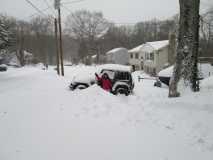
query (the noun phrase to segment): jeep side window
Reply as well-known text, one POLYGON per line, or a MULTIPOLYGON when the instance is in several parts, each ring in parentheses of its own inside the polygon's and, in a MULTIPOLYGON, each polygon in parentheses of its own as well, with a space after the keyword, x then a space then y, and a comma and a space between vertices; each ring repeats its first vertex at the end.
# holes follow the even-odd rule
POLYGON ((115 75, 115 72, 112 70, 107 70, 104 69, 100 72, 102 76, 104 73, 107 73, 110 79, 113 80, 115 75))
POLYGON ((123 80, 131 80, 130 77, 130 75, 126 72, 117 72, 116 77, 116 79, 123 80))

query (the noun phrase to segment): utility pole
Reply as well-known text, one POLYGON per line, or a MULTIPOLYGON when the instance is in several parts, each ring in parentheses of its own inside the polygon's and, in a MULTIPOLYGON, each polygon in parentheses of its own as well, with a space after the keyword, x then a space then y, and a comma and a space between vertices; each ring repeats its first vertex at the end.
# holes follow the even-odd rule
POLYGON ((60 58, 61 68, 61 75, 64 76, 64 72, 63 57, 63 53, 62 38, 62 34, 61 19, 61 15, 60 4, 60 0, 55 0, 55 9, 58 10, 58 17, 59 31, 59 45, 60 49, 59 47, 60 54, 60 58))
POLYGON ((60 6, 58 10, 58 15, 59 29, 59 34, 60 48, 60 52, 61 66, 61 72, 62 76, 64 76, 64 72, 63 57, 63 51, 62 40, 62 36, 61 21, 61 15, 60 6))
POLYGON ((55 35, 56 49, 56 53, 57 67, 57 72, 59 76, 60 74, 60 57, 59 53, 58 38, 58 31, 57 20, 55 17, 54 21, 55 25, 55 35))

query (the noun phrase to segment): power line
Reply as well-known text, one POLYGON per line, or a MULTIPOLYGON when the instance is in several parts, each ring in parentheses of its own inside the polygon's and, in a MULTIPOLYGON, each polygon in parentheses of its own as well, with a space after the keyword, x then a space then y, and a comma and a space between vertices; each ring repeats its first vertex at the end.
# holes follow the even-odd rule
POLYGON ((69 4, 78 3, 86 0, 74 0, 76 1, 67 2, 63 2, 60 4, 69 4))
MULTIPOLYGON (((45 17, 48 15, 43 12, 51 8, 51 6, 49 6, 43 10, 40 9, 29 0, 24 0, 31 5, 37 12, 45 16, 45 17)), ((31 17, 36 16, 36 14, 32 14, 34 15, 28 16, 31 17)), ((54 18, 51 14, 50 17, 54 19, 54 18)))
MULTIPOLYGON (((138 23, 128 22, 123 22, 125 23, 121 22, 122 23, 116 22, 118 23, 114 22, 112 23, 116 25, 122 25, 120 26, 125 25, 129 25, 133 26, 137 24, 138 23)), ((70 13, 72 14, 72 12, 69 8, 64 5, 61 6, 70 13)))
POLYGON ((32 6, 35 10, 41 14, 46 16, 46 14, 32 3, 30 0, 25 0, 26 2, 32 6))
MULTIPOLYGON (((40 14, 40 12, 38 13, 31 14, 30 16, 26 16, 30 18, 38 15, 39 14, 40 14)), ((48 7, 42 10, 41 11, 44 12, 50 9, 50 7, 48 7)))
POLYGON ((72 13, 72 11, 64 5, 61 5, 64 9, 71 13, 72 13))
POLYGON ((47 0, 44 0, 45 4, 46 2, 47 8, 48 6, 51 10, 54 16, 55 14, 56 16, 55 11, 51 5, 49 4, 47 0))
POLYGON ((72 12, 68 7, 64 6, 68 4, 78 3, 86 0, 74 0, 76 1, 66 2, 61 3, 62 5, 61 6, 69 12, 72 13, 72 12))
MULTIPOLYGON (((116 25, 134 25, 138 23, 134 23, 134 22, 121 22, 121 23, 118 22, 118 23, 116 23, 114 22, 114 24, 116 24, 116 25)), ((62 5, 61 5, 64 9, 67 10, 68 12, 72 13, 72 11, 65 5, 66 3, 62 3, 62 5)), ((85 0, 76 0, 76 1, 69 2, 69 3, 76 3, 81 1, 85 1, 85 0)), ((67 3, 68 3, 68 2, 67 3)))

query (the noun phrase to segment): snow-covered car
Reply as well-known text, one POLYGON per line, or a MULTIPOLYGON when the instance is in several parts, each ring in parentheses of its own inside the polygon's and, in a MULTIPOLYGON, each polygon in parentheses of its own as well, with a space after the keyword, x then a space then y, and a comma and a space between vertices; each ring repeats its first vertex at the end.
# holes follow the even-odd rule
MULTIPOLYGON (((170 66, 170 67, 164 69, 159 72, 157 76, 157 80, 154 84, 154 86, 161 87, 162 84, 161 83, 165 84, 165 85, 169 86, 170 80, 172 76, 173 72, 173 70, 174 66, 170 66)), ((198 80, 201 80, 205 78, 206 77, 207 77, 206 73, 209 74, 207 73, 211 74, 211 72, 213 72, 212 68, 210 64, 200 64, 199 62, 198 66, 199 74, 198 80)))
POLYGON ((100 73, 99 76, 101 76, 105 73, 107 73, 109 77, 112 82, 112 88, 111 92, 116 95, 119 94, 125 94, 127 96, 132 93, 134 88, 134 84, 131 73, 131 67, 129 66, 120 65, 112 64, 107 64, 109 65, 104 65, 100 67, 102 68, 100 73))
POLYGON ((167 68, 162 70, 158 73, 156 83, 155 81, 154 86, 159 87, 163 86, 162 85, 162 83, 168 86, 169 86, 170 79, 172 75, 173 71, 173 66, 171 66, 167 68))
POLYGON ((90 73, 86 75, 82 74, 79 74, 75 76, 74 77, 70 85, 69 86, 70 89, 72 90, 81 89, 85 89, 94 84, 95 84, 95 78, 94 73, 90 73))
POLYGON ((8 71, 7 70, 7 65, 1 64, 0 67, 0 72, 8 71))

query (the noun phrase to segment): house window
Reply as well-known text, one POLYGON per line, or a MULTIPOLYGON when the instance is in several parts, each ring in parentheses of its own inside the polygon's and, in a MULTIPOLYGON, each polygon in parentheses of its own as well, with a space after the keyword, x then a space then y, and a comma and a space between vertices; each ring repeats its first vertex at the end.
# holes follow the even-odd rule
POLYGON ((130 55, 131 60, 132 58, 133 60, 133 56, 134 57, 132 53, 130 55))
POLYGON ((137 52, 135 55, 136 60, 137 59, 139 59, 139 54, 137 52))
POLYGON ((153 52, 151 53, 145 53, 145 60, 150 60, 154 61, 154 53, 153 52))
POLYGON ((150 60, 153 60, 154 62, 154 53, 150 53, 150 57, 149 55, 150 60))

